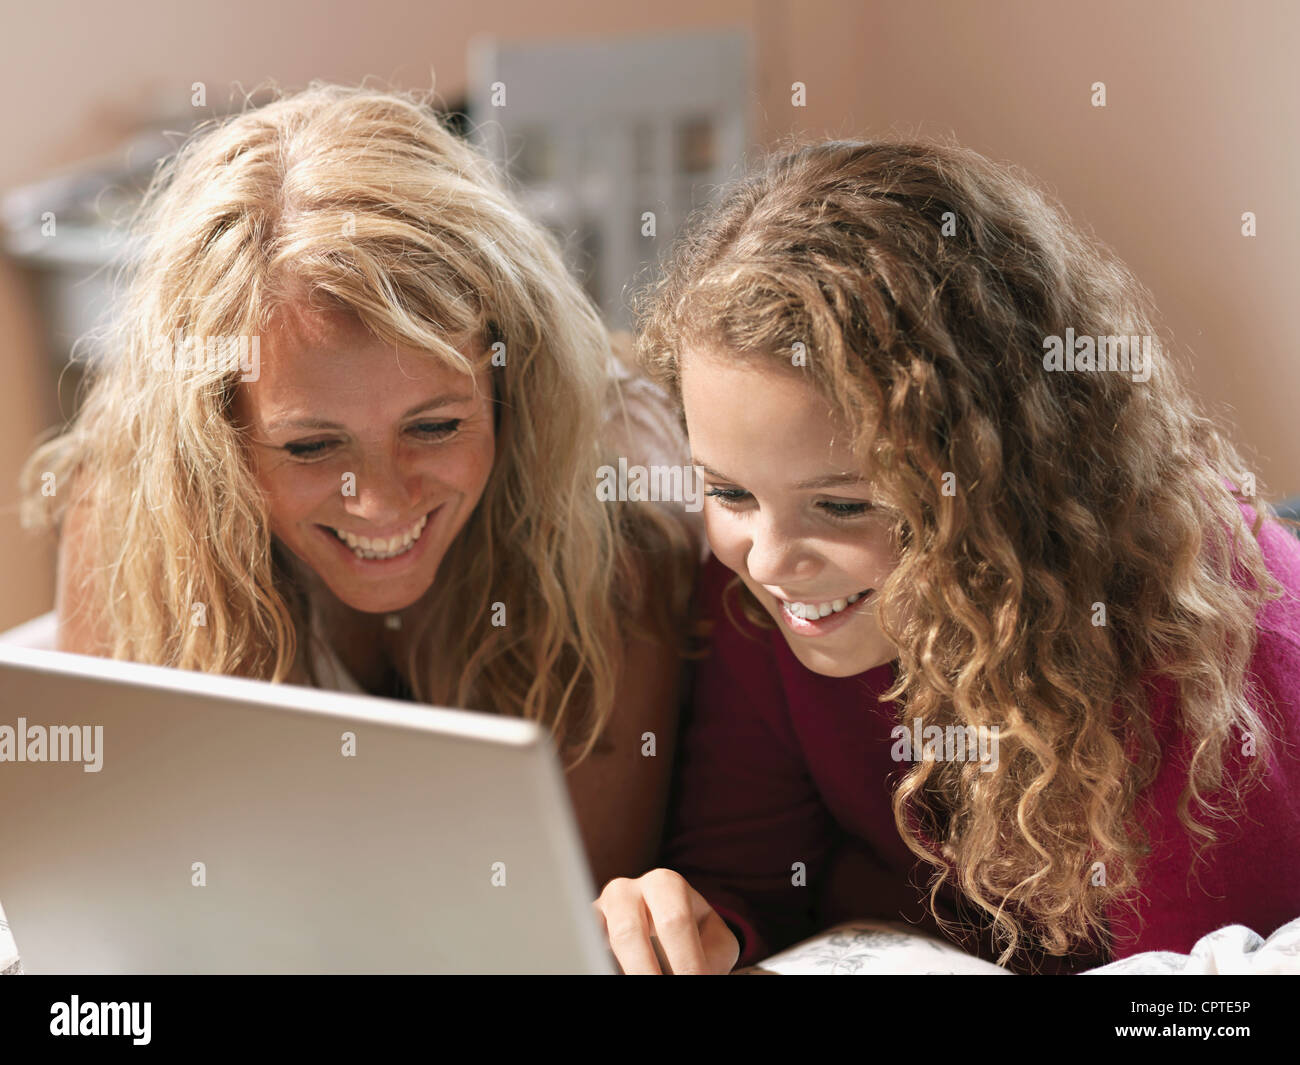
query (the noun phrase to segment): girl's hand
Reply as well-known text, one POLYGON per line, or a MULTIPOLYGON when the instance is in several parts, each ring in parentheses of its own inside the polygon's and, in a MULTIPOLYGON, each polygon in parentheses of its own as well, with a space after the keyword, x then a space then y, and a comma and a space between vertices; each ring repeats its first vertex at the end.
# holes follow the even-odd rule
POLYGON ((728 974, 739 957, 739 942, 716 911, 677 872, 659 867, 636 879, 616 878, 607 883, 593 906, 601 918, 611 949, 625 974, 728 974), (660 950, 656 951, 652 938, 656 937, 660 950))

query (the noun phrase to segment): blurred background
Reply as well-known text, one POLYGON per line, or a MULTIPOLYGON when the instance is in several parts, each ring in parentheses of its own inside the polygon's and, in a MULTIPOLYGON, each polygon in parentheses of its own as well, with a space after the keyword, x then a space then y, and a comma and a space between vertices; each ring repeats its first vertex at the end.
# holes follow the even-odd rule
MULTIPOLYGON (((57 0, 27 5, 1 0, 0 35, 8 44, 0 76, 8 102, 0 112, 0 357, 0 630, 52 608, 54 545, 18 526, 17 473, 38 436, 72 412, 78 375, 68 356, 108 303, 109 259, 120 250, 113 226, 129 214, 157 160, 199 122, 243 107, 246 93, 270 78, 291 91, 314 79, 436 90, 452 122, 508 166, 527 209, 562 236, 571 264, 614 327, 626 327, 628 285, 645 279, 685 215, 757 155, 789 137, 945 136, 1029 171, 1082 223, 1115 249, 1151 289, 1207 407, 1229 424, 1264 486, 1280 496, 1300 494, 1300 367, 1290 329, 1300 231, 1300 73, 1300 6, 1288 0, 1091 0, 1086 4, 1061 0, 661 0, 653 5, 493 0, 481 5, 387 0, 229 0, 219 5, 176 5, 173 0, 122 0, 102 7, 57 0), (1243 213, 1255 214, 1256 236, 1243 236, 1243 213), (1093 106, 1095 82, 1105 83, 1106 106, 1093 106), (496 83, 507 86, 506 107, 493 106, 496 83)), ((77 357, 103 357, 85 342, 77 357)))

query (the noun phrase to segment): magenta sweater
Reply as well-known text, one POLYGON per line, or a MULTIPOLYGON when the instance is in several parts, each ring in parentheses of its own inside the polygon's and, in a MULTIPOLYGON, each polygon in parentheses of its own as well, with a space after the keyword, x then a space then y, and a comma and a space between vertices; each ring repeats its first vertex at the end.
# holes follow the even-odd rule
MULTIPOLYGON (((733 574, 710 556, 697 589, 698 610, 714 621, 710 655, 698 665, 692 709, 685 719, 663 864, 682 873, 727 922, 742 943, 739 965, 747 965, 839 921, 867 917, 911 921, 923 932, 940 934, 927 906, 929 867, 908 851, 894 825, 890 801, 893 786, 909 766, 891 758, 891 730, 902 716, 896 703, 875 702, 894 680, 893 663, 847 678, 824 677, 802 666, 777 630, 756 628, 743 618, 732 596, 730 622, 722 606, 722 592, 733 574), (797 863, 803 863, 805 883, 797 884, 797 863)), ((1261 611, 1251 673, 1281 742, 1262 783, 1246 794, 1246 816, 1217 828, 1220 838, 1191 877, 1192 842, 1177 819, 1176 804, 1186 778, 1187 745, 1174 729, 1176 693, 1168 683, 1147 686, 1164 757, 1158 777, 1138 807, 1154 847, 1142 868, 1138 921, 1110 919, 1115 949, 1056 958, 1026 950, 1007 966, 1019 972, 1076 972, 1142 951, 1163 950, 1187 953, 1199 937, 1221 926, 1240 922, 1264 936, 1300 914, 1300 540, 1270 521, 1259 532, 1267 564, 1290 594, 1261 611)), ((973 954, 997 960, 980 910, 949 887, 939 897, 940 914, 978 927, 955 941, 973 954)), ((1240 769, 1238 736, 1227 765, 1240 769)))

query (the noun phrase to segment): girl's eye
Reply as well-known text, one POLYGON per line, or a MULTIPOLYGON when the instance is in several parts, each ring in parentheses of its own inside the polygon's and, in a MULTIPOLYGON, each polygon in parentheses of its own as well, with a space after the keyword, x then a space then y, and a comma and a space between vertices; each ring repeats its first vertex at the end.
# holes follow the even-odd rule
MULTIPOLYGON (((817 505, 830 516, 836 519, 848 519, 857 517, 873 509, 873 504, 866 502, 845 502, 821 501, 817 505)), ((729 508, 738 509, 741 503, 753 497, 747 490, 734 488, 710 488, 705 491, 706 496, 717 498, 721 504, 729 508)))
POLYGON ((751 494, 741 489, 709 488, 705 492, 706 496, 717 498, 723 506, 734 508, 743 500, 751 494))
POLYGON ((858 516, 872 509, 872 504, 863 502, 851 503, 824 501, 818 504, 830 515, 837 518, 848 518, 858 516))

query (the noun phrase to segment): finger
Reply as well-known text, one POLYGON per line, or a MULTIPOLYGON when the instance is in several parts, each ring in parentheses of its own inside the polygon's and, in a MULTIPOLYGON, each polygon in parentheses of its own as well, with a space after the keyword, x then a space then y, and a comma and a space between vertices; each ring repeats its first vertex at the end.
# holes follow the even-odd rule
POLYGON ((604 953, 608 961, 612 963, 617 971, 622 975, 622 968, 612 950, 608 941, 609 936, 607 923, 599 898, 591 904, 598 918, 600 933, 604 947, 604 953))
POLYGON ((707 962, 707 972, 714 974, 729 974, 737 963, 739 955, 739 944, 735 935, 719 914, 711 909, 700 924, 700 936, 707 962))
POLYGON ((634 887, 608 889, 602 897, 603 915, 611 950, 625 975, 660 975, 661 971, 650 942, 650 920, 639 891, 634 887))
POLYGON ((702 974, 708 972, 706 952, 700 938, 697 921, 709 910, 706 902, 700 911, 691 897, 695 893, 686 881, 678 875, 666 871, 662 877, 648 874, 643 878, 643 894, 652 926, 652 934, 657 937, 672 973, 682 975, 702 974))
POLYGON ((650 937, 650 943, 655 955, 656 961, 660 968, 662 974, 667 975, 673 975, 675 970, 665 952, 661 942, 657 936, 652 933, 650 937))

